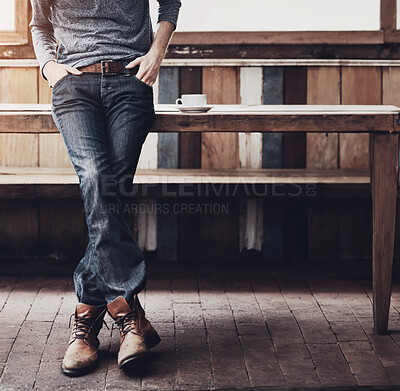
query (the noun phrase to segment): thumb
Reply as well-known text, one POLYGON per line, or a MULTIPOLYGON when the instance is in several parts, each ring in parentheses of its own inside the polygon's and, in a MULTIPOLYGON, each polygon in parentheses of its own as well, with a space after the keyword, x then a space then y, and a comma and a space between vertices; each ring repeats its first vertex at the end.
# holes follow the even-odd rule
POLYGON ((126 68, 133 68, 141 63, 142 59, 142 57, 138 57, 127 65, 126 64, 126 68))
POLYGON ((68 72, 73 74, 78 75, 82 74, 83 72, 79 70, 76 68, 69 66, 67 66, 66 69, 68 72))

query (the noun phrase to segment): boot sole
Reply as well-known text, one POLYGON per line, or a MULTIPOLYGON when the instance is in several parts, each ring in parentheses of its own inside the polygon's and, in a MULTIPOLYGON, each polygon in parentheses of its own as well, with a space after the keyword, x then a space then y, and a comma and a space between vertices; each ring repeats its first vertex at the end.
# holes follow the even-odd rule
POLYGON ((122 361, 120 365, 119 366, 120 369, 124 368, 127 364, 137 359, 139 359, 147 355, 150 351, 150 349, 157 345, 161 340, 157 332, 156 332, 154 328, 148 335, 145 339, 146 343, 146 351, 140 354, 135 355, 128 357, 122 361))
POLYGON ((70 377, 76 377, 84 375, 89 373, 98 367, 98 360, 91 364, 90 366, 79 369, 73 370, 64 368, 62 364, 61 365, 61 369, 62 373, 70 377))

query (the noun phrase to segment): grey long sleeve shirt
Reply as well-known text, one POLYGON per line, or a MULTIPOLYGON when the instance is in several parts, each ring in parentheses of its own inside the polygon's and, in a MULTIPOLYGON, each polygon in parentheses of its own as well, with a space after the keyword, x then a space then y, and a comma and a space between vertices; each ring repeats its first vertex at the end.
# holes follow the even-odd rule
MULTIPOLYGON (((154 39, 149 10, 149 0, 31 0, 33 14, 30 25, 35 53, 39 63, 42 77, 47 80, 43 73, 43 67, 50 60, 76 67, 89 65, 103 60, 132 59, 147 53, 154 39)), ((181 0, 159 0, 158 21, 169 21, 176 27, 181 0)))

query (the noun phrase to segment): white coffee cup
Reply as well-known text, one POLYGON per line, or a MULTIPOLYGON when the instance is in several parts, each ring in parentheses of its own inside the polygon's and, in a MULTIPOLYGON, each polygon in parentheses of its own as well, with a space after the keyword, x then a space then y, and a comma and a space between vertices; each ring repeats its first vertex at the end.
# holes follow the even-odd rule
POLYGON ((193 107, 204 106, 207 104, 207 94, 183 94, 181 97, 176 100, 176 105, 180 104, 180 105, 193 107))

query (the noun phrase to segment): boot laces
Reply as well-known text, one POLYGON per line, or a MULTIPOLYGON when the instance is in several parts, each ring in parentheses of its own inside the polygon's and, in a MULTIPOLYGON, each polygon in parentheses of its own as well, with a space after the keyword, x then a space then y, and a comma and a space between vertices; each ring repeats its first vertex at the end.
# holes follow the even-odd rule
POLYGON ((77 339, 86 339, 88 338, 88 334, 91 329, 92 328, 95 321, 95 319, 90 317, 80 316, 78 316, 74 314, 72 314, 70 318, 69 327, 71 327, 71 320, 74 315, 73 333, 76 340, 77 339))
MULTIPOLYGON (((74 318, 73 330, 72 332, 74 336, 74 339, 81 339, 86 340, 88 339, 88 335, 95 324, 97 320, 101 315, 98 315, 100 316, 96 318, 85 316, 79 316, 75 314, 71 314, 69 321, 69 329, 71 326, 71 320, 73 316, 74 318)), ((109 330, 107 323, 106 323, 103 318, 101 324, 105 324, 105 325, 109 330)))
POLYGON ((118 318, 114 323, 114 324, 118 326, 122 335, 123 338, 130 332, 137 334, 135 330, 137 315, 136 310, 132 310, 132 311, 118 318))

